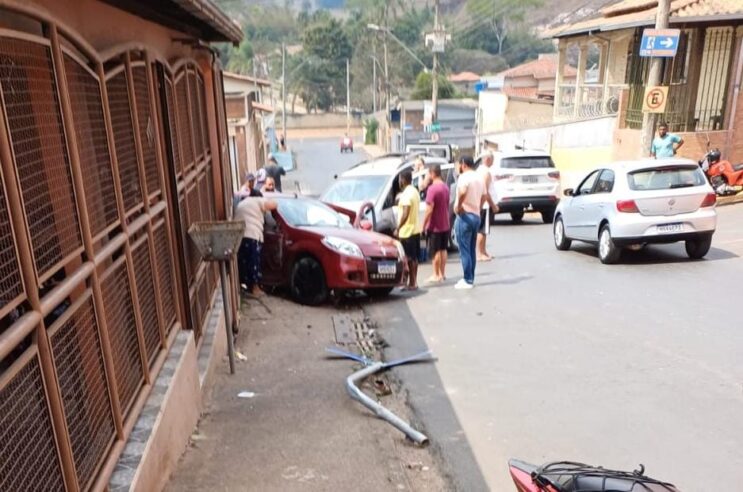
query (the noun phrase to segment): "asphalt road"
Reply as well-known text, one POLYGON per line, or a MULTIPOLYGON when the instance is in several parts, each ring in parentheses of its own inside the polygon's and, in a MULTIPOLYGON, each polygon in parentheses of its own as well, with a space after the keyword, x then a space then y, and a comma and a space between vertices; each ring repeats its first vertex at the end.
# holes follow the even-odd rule
MULTIPOLYGON (((631 470, 643 463, 649 475, 675 483, 683 491, 743 490, 743 324, 739 310, 743 280, 743 205, 718 208, 719 224, 708 259, 696 262, 687 260, 682 245, 656 246, 626 256, 620 265, 601 266, 592 247, 576 245, 568 252, 558 252, 552 244, 551 229, 535 216, 516 226, 505 220, 494 227, 488 245, 496 260, 478 265, 476 289, 456 292, 452 286, 462 273, 456 258, 450 259, 447 284, 426 288, 414 295, 396 294, 386 301, 365 305, 368 314, 381 323, 380 329, 390 344, 389 358, 430 347, 438 357, 436 364, 399 367, 395 372, 409 394, 409 400, 453 483, 461 490, 514 490, 507 472, 507 460, 513 457, 533 462, 572 460, 631 470)), ((316 140, 296 150, 309 153, 331 174, 346 163, 338 159, 336 147, 316 140)), ((423 280, 431 273, 427 265, 418 273, 423 280)))
MULTIPOLYGON (((340 173, 366 158, 365 154, 359 144, 353 153, 340 153, 340 137, 326 138, 309 138, 299 137, 292 140, 290 144, 292 150, 295 154, 297 165, 297 169, 282 179, 282 186, 284 191, 297 191, 296 183, 298 183, 303 194, 320 195, 333 180, 335 175, 340 173)), ((359 138, 354 139, 358 142, 359 138)))

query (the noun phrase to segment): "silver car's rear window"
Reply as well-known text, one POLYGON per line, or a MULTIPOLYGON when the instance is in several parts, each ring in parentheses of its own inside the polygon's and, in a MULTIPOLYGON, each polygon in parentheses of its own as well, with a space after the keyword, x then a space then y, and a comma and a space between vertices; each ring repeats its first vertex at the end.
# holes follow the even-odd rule
POLYGON ((628 173, 628 183, 631 190, 661 190, 700 186, 705 183, 705 179, 699 167, 695 165, 685 165, 683 166, 667 166, 656 168, 644 169, 628 173))
POLYGON ((501 160, 501 168, 518 169, 552 168, 556 167, 555 166, 552 160, 549 156, 532 156, 530 157, 517 157, 505 158, 501 160))

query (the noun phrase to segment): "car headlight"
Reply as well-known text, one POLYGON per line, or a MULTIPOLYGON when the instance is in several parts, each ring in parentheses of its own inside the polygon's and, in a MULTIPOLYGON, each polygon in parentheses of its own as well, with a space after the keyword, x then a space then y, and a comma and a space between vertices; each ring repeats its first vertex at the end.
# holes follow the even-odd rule
POLYGON ((402 259, 406 256, 404 248, 400 242, 398 241, 394 241, 394 243, 397 249, 399 258, 402 259))
POLYGON ((327 236, 322 241, 323 244, 330 249, 340 254, 358 258, 365 258, 359 246, 351 241, 337 237, 327 236))

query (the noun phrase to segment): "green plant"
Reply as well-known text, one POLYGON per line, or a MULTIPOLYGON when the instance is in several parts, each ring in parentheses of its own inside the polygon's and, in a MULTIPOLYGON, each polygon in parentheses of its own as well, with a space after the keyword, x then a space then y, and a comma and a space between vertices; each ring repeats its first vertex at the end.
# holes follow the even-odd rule
POLYGON ((377 143, 377 131, 379 127, 379 123, 376 118, 370 118, 364 121, 365 135, 365 144, 369 145, 373 145, 377 143))

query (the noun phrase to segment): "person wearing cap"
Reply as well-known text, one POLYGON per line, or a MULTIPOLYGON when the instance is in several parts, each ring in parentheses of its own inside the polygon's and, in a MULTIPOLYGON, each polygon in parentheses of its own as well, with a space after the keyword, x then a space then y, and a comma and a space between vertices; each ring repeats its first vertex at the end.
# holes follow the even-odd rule
POLYGON ((233 196, 233 211, 235 211, 239 203, 244 199, 250 197, 254 198, 263 196, 262 194, 255 186, 256 176, 252 173, 247 173, 245 181, 241 187, 233 196))
POLYGON ((275 184, 275 188, 277 192, 282 192, 282 188, 281 177, 286 175, 286 171, 283 167, 279 166, 277 160, 273 155, 269 155, 269 160, 268 164, 264 167, 267 178, 273 178, 275 184))
POLYGON ((251 197, 262 197, 262 193, 255 187, 256 181, 256 176, 252 173, 247 173, 245 181, 240 189, 239 193, 251 197))

